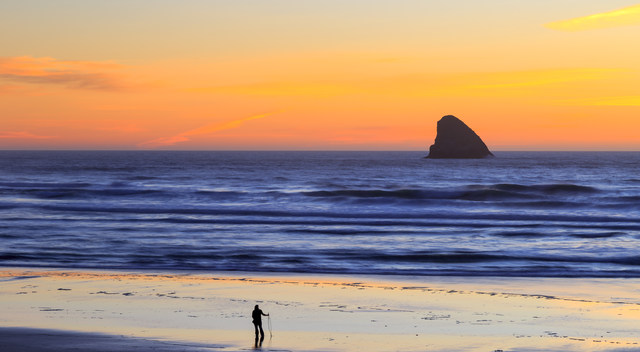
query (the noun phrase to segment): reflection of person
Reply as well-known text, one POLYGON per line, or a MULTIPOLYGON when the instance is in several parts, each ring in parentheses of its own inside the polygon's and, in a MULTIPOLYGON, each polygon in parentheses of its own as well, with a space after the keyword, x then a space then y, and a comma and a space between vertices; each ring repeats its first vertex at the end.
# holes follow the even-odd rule
POLYGON ((262 326, 262 321, 261 317, 264 316, 269 316, 269 314, 265 314, 259 307, 260 306, 256 305, 252 313, 252 317, 255 330, 255 336, 256 342, 257 344, 259 333, 260 335, 260 341, 261 343, 264 339, 264 332, 262 326))

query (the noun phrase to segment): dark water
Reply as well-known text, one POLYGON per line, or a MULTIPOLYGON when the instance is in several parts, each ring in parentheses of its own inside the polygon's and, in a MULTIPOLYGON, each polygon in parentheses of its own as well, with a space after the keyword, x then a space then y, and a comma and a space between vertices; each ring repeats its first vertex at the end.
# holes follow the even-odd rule
POLYGON ((233 271, 248 271, 422 275, 640 277, 640 153, 608 152, 498 152, 495 159, 471 160, 425 160, 421 152, 92 152, 2 151, 0 155, 0 265, 5 266, 233 271))

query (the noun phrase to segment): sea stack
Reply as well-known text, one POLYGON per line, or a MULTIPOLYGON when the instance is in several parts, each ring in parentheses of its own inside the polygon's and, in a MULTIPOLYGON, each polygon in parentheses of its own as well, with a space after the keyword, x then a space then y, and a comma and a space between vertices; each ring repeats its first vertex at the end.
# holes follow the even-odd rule
POLYGON ((448 115, 441 118, 437 124, 437 133, 434 144, 430 146, 428 158, 435 159, 473 159, 489 157, 493 155, 479 136, 461 120, 452 115, 448 115))

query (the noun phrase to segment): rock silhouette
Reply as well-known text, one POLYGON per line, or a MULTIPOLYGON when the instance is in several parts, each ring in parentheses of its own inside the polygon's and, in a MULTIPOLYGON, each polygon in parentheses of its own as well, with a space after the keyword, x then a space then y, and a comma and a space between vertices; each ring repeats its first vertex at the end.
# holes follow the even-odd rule
POLYGON ((484 158, 493 155, 479 136, 463 122, 453 115, 447 115, 438 121, 437 126, 437 133, 434 144, 430 146, 428 158, 437 159, 457 158, 461 159, 484 158))

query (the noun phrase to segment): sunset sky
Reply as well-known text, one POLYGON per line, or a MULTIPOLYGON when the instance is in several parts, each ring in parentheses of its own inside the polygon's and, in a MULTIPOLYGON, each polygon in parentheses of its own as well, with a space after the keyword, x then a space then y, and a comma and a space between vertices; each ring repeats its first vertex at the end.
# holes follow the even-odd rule
POLYGON ((480 135, 492 150, 640 150, 640 2, 636 0, 395 0, 268 0, 215 1, 211 0, 56 0, 0 1, 0 149, 135 149, 229 150, 425 150, 433 143, 437 119, 450 113, 459 117, 480 135))

